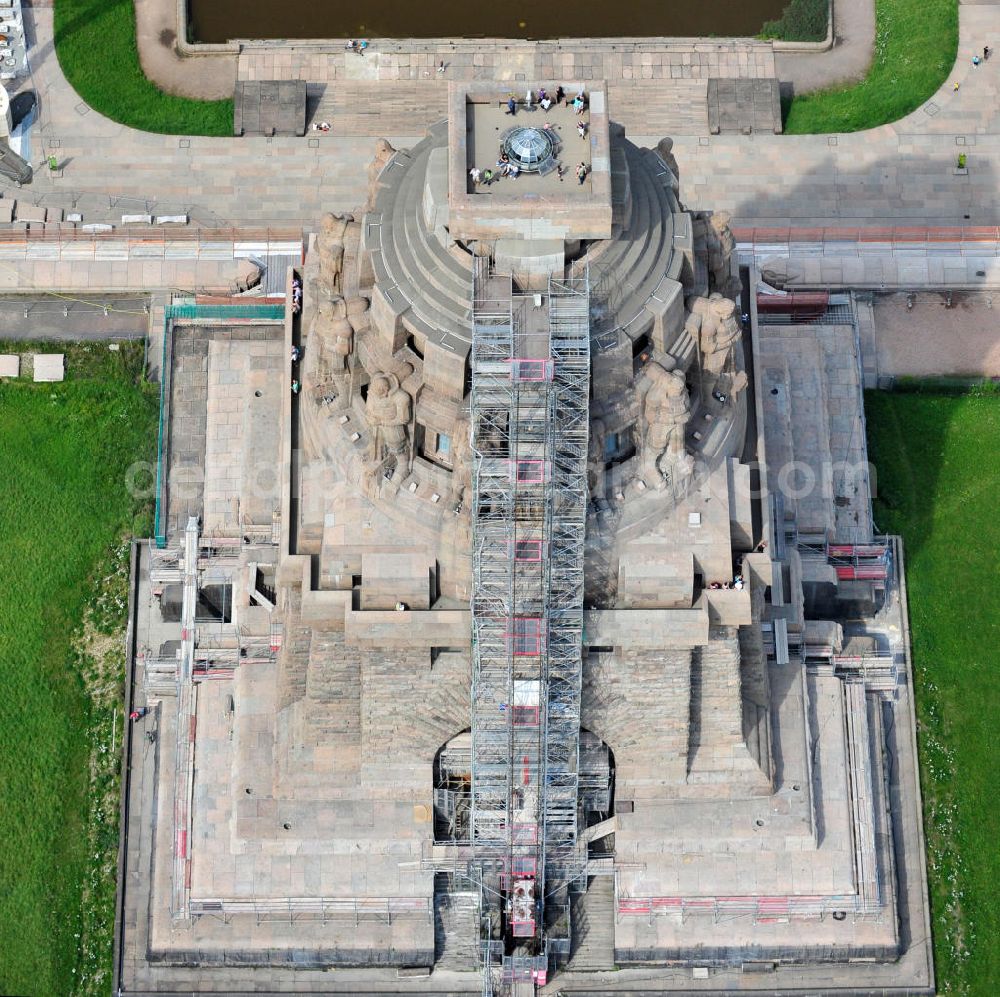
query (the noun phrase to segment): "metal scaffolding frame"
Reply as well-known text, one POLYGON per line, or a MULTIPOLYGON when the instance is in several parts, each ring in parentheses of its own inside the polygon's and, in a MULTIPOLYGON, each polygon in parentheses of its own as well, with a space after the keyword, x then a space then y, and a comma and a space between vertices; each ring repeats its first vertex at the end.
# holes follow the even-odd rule
POLYGON ((473 691, 470 871, 482 885, 484 993, 521 977, 529 965, 534 979, 544 983, 549 953, 569 952, 568 885, 586 872, 577 847, 578 783, 590 363, 589 276, 550 280, 545 294, 516 295, 511 277, 493 273, 487 257, 476 259, 473 282, 472 412, 473 486, 473 691))

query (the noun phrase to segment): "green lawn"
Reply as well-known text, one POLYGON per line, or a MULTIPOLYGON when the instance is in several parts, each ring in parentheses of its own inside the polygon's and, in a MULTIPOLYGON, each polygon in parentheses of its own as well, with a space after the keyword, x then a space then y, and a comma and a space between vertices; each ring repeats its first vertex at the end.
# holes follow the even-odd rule
POLYGON ((904 535, 915 677, 938 987, 945 992, 993 996, 1000 980, 1000 864, 996 842, 1000 839, 998 762, 996 724, 1000 711, 1000 585, 1000 393, 980 390, 964 395, 869 392, 866 399, 871 458, 877 473, 876 523, 881 530, 904 535))
POLYGON ((786 110, 785 133, 847 132, 874 127, 897 120, 914 110, 934 94, 952 69, 957 52, 958 30, 957 0, 876 0, 876 39, 873 63, 866 79, 856 85, 794 97, 786 110))
POLYGON ((233 100, 199 101, 166 94, 149 81, 143 73, 138 59, 133 0, 55 0, 54 18, 56 51, 63 73, 82 99, 98 112, 118 122, 142 130, 160 133, 226 136, 232 134, 233 100))
MULTIPOLYGON (((67 382, 51 385, 23 381, 0 383, 0 661, 0 938, 0 993, 44 996, 109 992, 117 814, 114 804, 117 752, 112 750, 112 726, 120 752, 123 606, 129 545, 121 542, 134 528, 147 529, 143 504, 131 499, 124 486, 126 468, 139 457, 150 458, 155 447, 156 398, 148 386, 139 386, 143 354, 141 342, 111 353, 105 344, 57 348, 67 353, 67 382), (87 618, 92 632, 116 633, 97 661, 81 652, 80 626, 87 618)), ((4 343, 4 353, 18 350, 18 344, 4 343)))

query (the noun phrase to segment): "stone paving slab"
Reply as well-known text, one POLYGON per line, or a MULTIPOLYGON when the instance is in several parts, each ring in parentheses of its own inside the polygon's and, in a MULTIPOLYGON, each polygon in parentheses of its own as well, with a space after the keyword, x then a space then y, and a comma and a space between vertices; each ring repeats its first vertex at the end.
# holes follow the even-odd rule
POLYGON ((64 354, 36 354, 34 358, 33 371, 33 378, 35 382, 60 382, 64 380, 65 373, 64 368, 64 354))
POLYGON ((742 39, 715 41, 707 39, 651 39, 606 41, 582 39, 530 42, 483 40, 407 40, 376 42, 363 57, 326 43, 248 43, 240 53, 237 75, 239 80, 302 79, 315 83, 348 80, 412 81, 446 79, 451 81, 500 80, 514 84, 540 79, 561 80, 568 90, 591 80, 642 79, 646 80, 775 77, 774 56, 770 42, 742 39), (436 70, 443 59, 446 72, 436 70))

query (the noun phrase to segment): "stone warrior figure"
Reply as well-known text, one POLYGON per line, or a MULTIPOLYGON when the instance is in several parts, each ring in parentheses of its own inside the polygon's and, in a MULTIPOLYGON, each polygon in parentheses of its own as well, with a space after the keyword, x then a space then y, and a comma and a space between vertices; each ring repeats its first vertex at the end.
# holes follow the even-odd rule
POLYGON ((690 401, 684 374, 676 370, 667 370, 658 363, 650 362, 644 370, 637 386, 641 401, 642 421, 642 439, 641 470, 644 478, 652 478, 662 489, 666 482, 676 483, 686 478, 693 468, 693 460, 685 448, 685 432, 690 413, 690 401))
POLYGON ((345 235, 349 226, 355 220, 351 214, 337 215, 328 212, 323 215, 320 231, 315 239, 315 248, 319 258, 318 281, 331 295, 339 292, 343 262, 345 235))
POLYGON ((379 187, 378 179, 387 162, 394 156, 397 150, 384 138, 379 138, 376 143, 375 155, 367 170, 368 189, 367 196, 367 210, 372 210, 379 187))
POLYGON ((697 328, 705 390, 709 392, 714 389, 730 358, 734 346, 742 334, 741 324, 737 315, 735 302, 714 291, 708 298, 693 297, 688 300, 689 321, 687 325, 690 332, 697 328))
POLYGON ((321 384, 332 382, 336 386, 337 394, 341 393, 347 372, 347 361, 353 349, 355 334, 367 326, 368 300, 362 297, 357 297, 346 300, 338 296, 329 296, 321 291, 315 314, 309 332, 309 341, 316 351, 316 381, 321 384))
POLYGON ((713 279, 712 288, 724 294, 730 294, 734 290, 733 286, 734 281, 731 269, 731 256, 735 248, 735 240, 730 229, 731 216, 727 211, 713 212, 709 217, 706 229, 706 241, 708 253, 708 266, 713 279))
POLYGON ((671 185, 677 193, 679 177, 679 169, 677 161, 673 151, 673 140, 668 137, 661 140, 657 146, 656 151, 673 174, 673 179, 671 185))
POLYGON ((397 457, 406 450, 408 439, 408 426, 411 415, 411 398, 400 386, 398 379, 394 374, 376 373, 370 382, 365 406, 365 412, 372 438, 368 469, 373 472, 382 463, 384 452, 397 457))

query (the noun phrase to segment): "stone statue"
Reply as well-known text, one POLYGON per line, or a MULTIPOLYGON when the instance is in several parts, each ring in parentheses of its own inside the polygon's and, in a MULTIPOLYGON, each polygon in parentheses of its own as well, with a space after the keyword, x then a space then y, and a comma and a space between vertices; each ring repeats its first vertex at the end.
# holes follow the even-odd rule
POLYGON ((319 258, 318 281, 330 294, 340 293, 345 237, 348 227, 355 220, 351 214, 338 215, 327 212, 322 218, 320 230, 316 237, 315 248, 319 258))
POLYGON ((735 241, 729 225, 731 217, 727 211, 713 212, 708 219, 709 224, 706 228, 706 239, 708 254, 708 266, 712 279, 710 289, 726 294, 732 293, 734 280, 731 270, 731 257, 735 247, 735 241))
POLYGON ((368 189, 367 202, 367 210, 372 210, 379 187, 378 178, 386 164, 396 154, 396 150, 385 138, 379 138, 376 143, 376 149, 374 158, 367 168, 368 189))
POLYGON ((339 297, 321 296, 308 334, 331 358, 330 367, 332 374, 345 370, 347 358, 352 350, 354 329, 346 316, 345 301, 339 297))
POLYGON ((656 150, 660 157, 671 171, 673 175, 675 189, 676 184, 679 179, 679 168, 675 157, 673 153, 673 140, 668 137, 662 139, 658 144, 656 150))
POLYGON ((472 480, 473 458, 471 442, 471 428, 469 419, 464 416, 455 422, 451 435, 452 443, 451 451, 452 465, 452 484, 447 507, 456 515, 469 511, 471 506, 470 493, 472 480))
POLYGON ((369 385, 365 408, 365 412, 372 438, 369 465, 373 469, 382 463, 385 450, 390 455, 397 456, 405 451, 408 440, 408 428, 411 416, 411 398, 400 386, 398 379, 394 374, 378 373, 372 379, 369 385))
POLYGON ((644 478, 654 480, 661 489, 667 481, 674 483, 689 476, 694 462, 685 450, 685 432, 690 412, 690 401, 684 374, 676 370, 667 370, 658 363, 652 362, 645 367, 637 385, 641 401, 642 435, 641 472, 644 478))
POLYGON ((345 300, 338 295, 330 295, 320 288, 317 307, 310 326, 307 340, 312 362, 307 362, 307 369, 312 372, 312 378, 326 393, 331 384, 333 388, 330 398, 344 394, 349 371, 348 359, 353 352, 356 334, 367 327, 368 300, 362 297, 358 297, 345 300))
POLYGON ((701 364, 706 388, 712 391, 728 363, 734 346, 742 334, 741 323, 737 315, 735 302, 714 291, 708 298, 698 297, 690 298, 687 303, 689 313, 700 320, 698 341, 701 353, 701 364))

